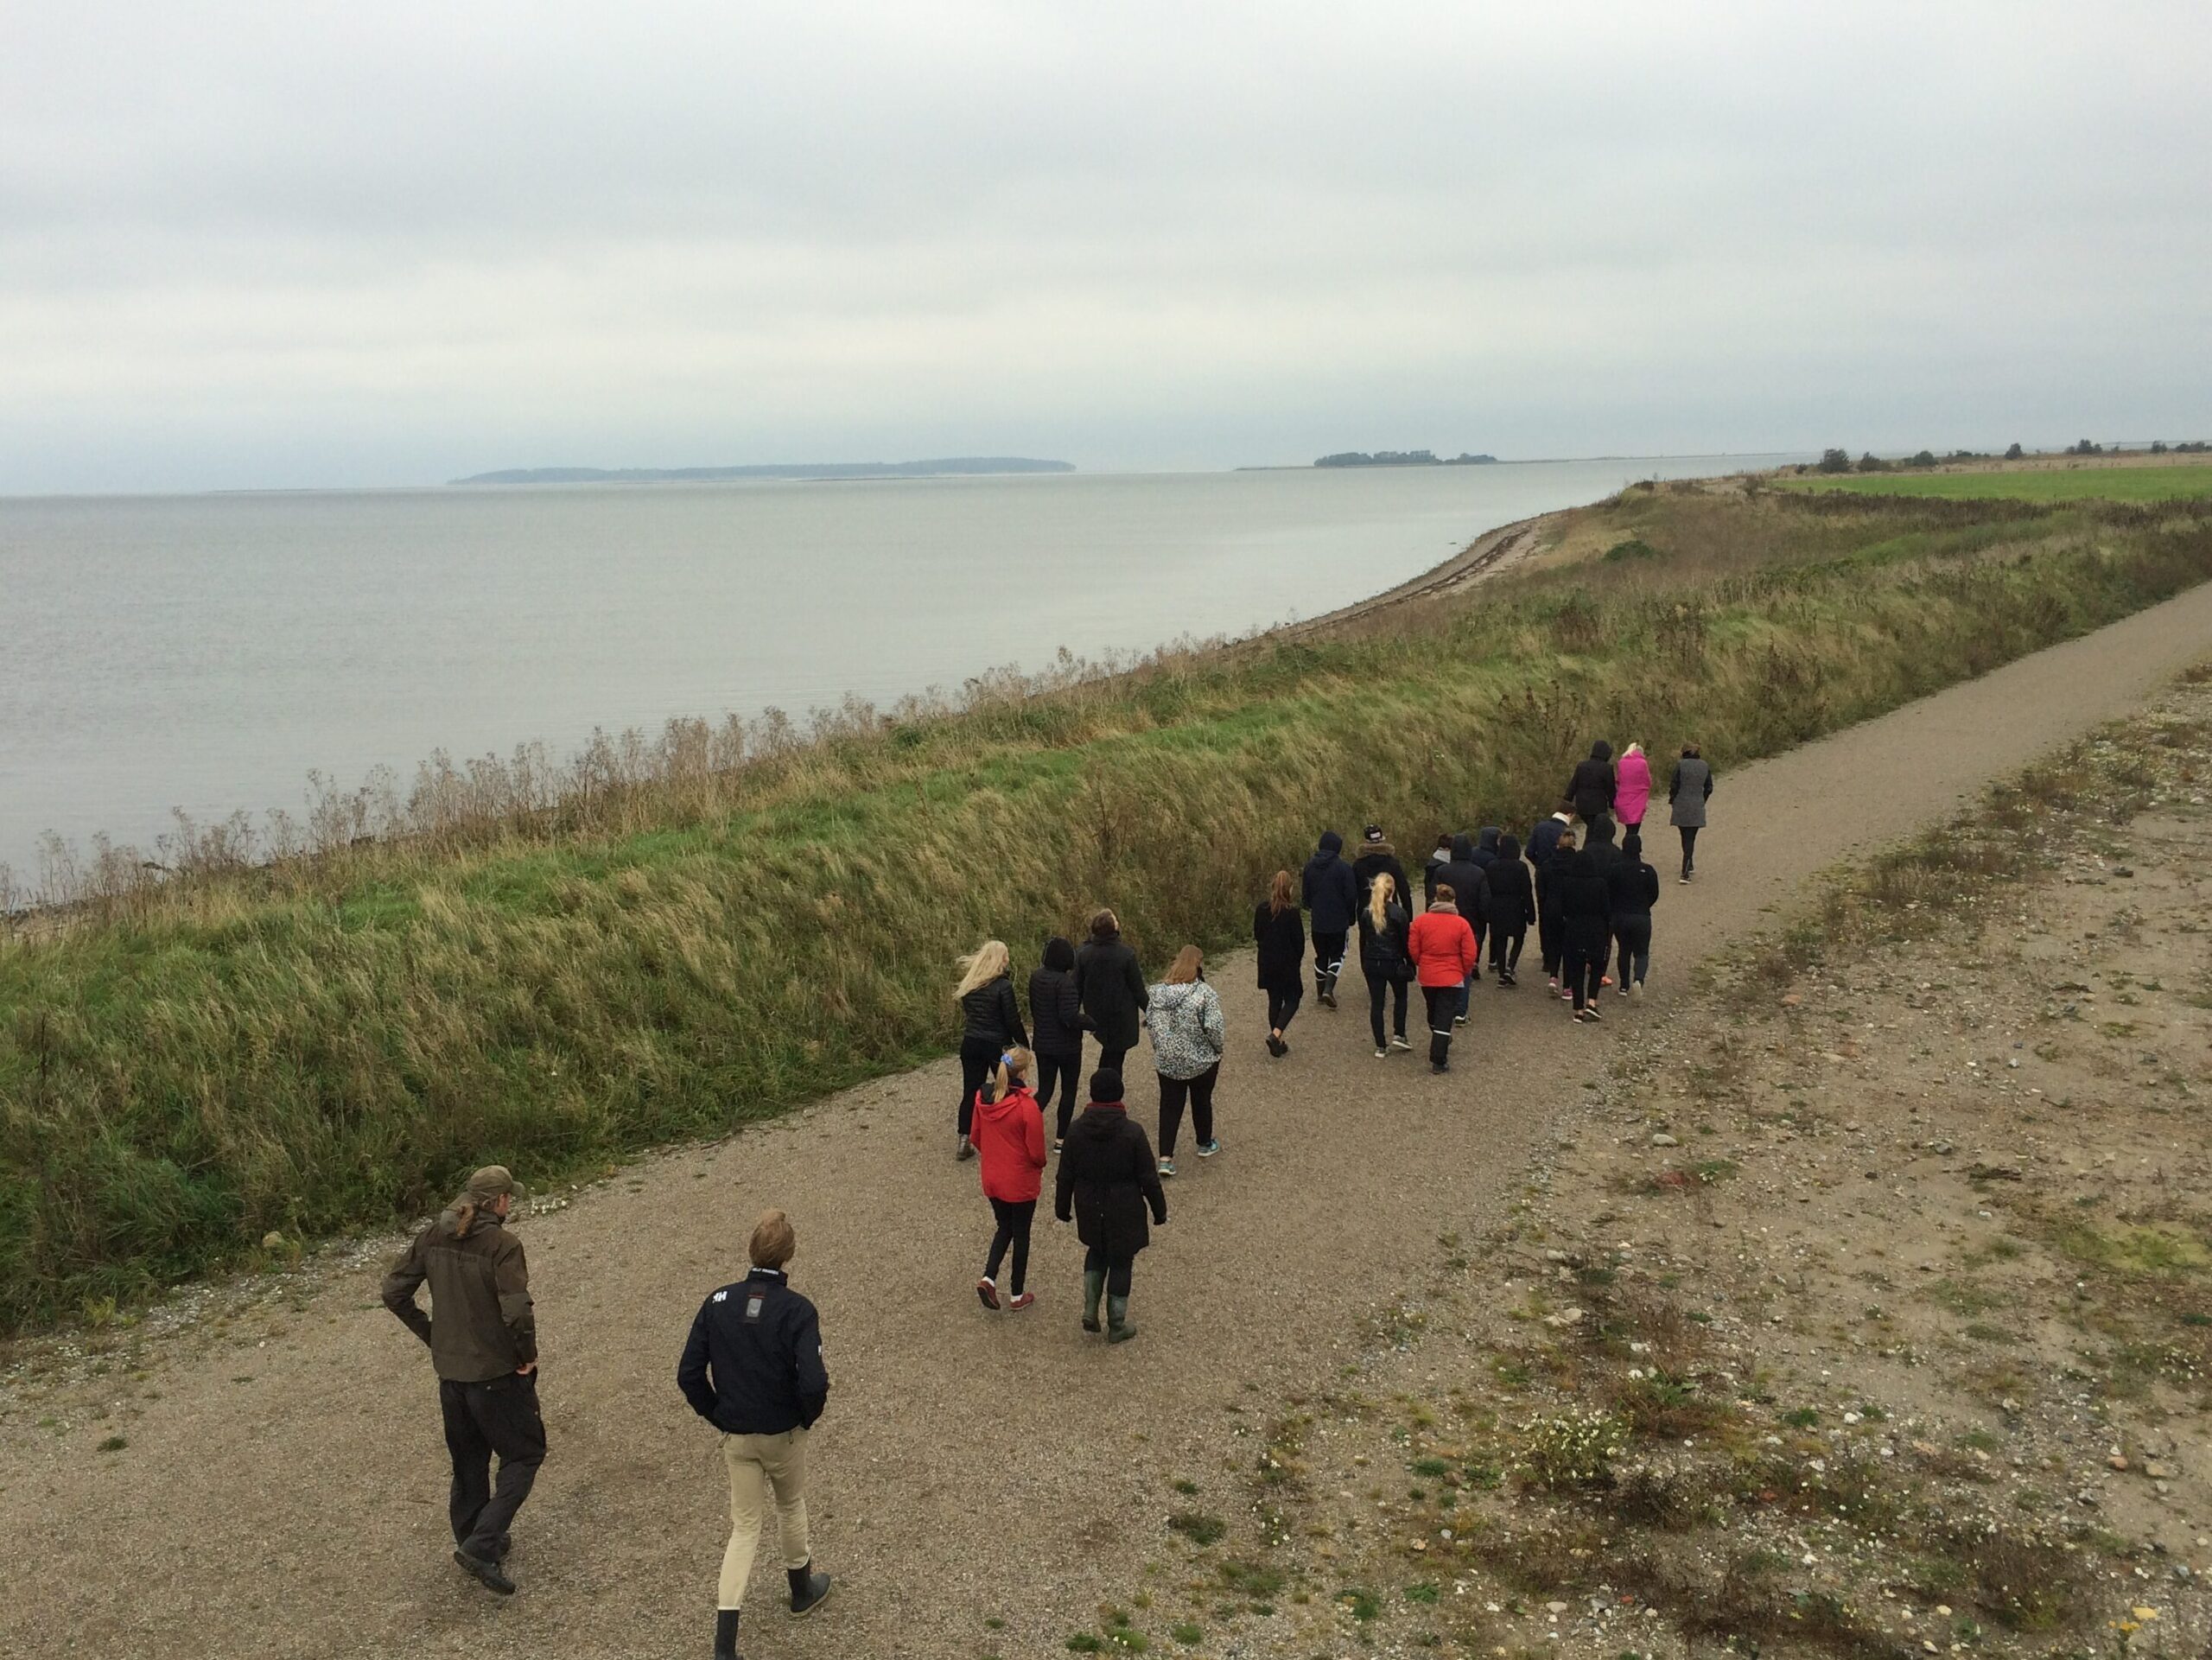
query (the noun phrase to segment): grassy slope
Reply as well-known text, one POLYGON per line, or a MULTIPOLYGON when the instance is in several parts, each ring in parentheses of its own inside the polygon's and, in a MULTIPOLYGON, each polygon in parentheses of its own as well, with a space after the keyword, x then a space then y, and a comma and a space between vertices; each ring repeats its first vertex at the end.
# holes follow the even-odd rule
POLYGON ((1527 821, 1593 734, 1641 737, 1656 751, 1694 735, 1722 766, 1830 730, 2117 617, 2212 575, 2212 506, 2040 508, 1789 495, 1729 501, 1692 489, 1631 493, 1611 514, 1653 557, 1500 583, 1452 606, 1358 625, 1339 639, 1208 653, 1122 681, 823 744, 746 776, 736 807, 671 796, 654 829, 457 848, 380 847, 346 859, 183 884, 109 922, 0 949, 0 1326, 30 1322, 241 1257, 269 1227, 308 1236, 420 1212, 470 1165, 497 1157, 543 1181, 681 1135, 716 1131, 944 1048, 951 956, 988 932, 1008 938, 1026 968, 1045 937, 1111 900, 1153 964, 1184 938, 1231 942, 1272 869, 1301 861, 1318 826, 1382 819, 1410 850, 1440 824, 1527 821))
POLYGON ((1896 473, 1856 475, 1811 475, 1777 481, 1786 488, 1844 491, 1867 494, 1954 499, 2013 499, 2044 503, 2071 502, 2095 499, 2144 503, 2212 495, 2212 465, 2178 463, 1916 474, 1896 473))

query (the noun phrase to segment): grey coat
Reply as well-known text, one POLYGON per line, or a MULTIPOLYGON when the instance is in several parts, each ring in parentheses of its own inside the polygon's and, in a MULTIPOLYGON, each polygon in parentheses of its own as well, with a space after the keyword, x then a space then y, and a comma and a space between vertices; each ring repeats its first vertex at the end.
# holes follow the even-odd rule
POLYGON ((1675 763, 1669 791, 1671 825, 1681 827, 1704 827, 1707 824, 1707 801, 1713 790, 1713 776, 1708 764, 1700 758, 1683 757, 1675 763))

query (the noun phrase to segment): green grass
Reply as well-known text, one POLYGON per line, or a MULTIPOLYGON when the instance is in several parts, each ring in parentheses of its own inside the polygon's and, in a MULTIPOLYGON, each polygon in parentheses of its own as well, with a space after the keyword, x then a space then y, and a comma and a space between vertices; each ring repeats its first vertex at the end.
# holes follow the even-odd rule
POLYGON ((1695 735, 1721 773, 2135 611, 2212 575, 2212 505, 2032 506, 1765 492, 1749 500, 1656 489, 1592 512, 1653 553, 1499 582, 1465 597, 1307 638, 1173 655, 1121 677, 980 700, 972 709, 848 722, 734 764, 582 790, 541 811, 439 817, 421 835, 118 891, 43 933, 0 932, 0 1329, 18 1329, 257 1257, 264 1232, 306 1241, 434 1210, 474 1165, 502 1161, 537 1185, 600 1172, 642 1148, 730 1129, 945 1051, 956 1036, 951 957, 988 934, 1010 941, 1024 980, 1045 939, 1110 901, 1153 970, 1182 943, 1236 944, 1273 870, 1299 868, 1319 829, 1382 821, 1411 854, 1439 827, 1533 821, 1593 735, 1642 739, 1657 756, 1695 735))
POLYGON ((2143 503, 2212 495, 2212 465, 2190 463, 2165 465, 2101 465, 1951 473, 1891 473, 1840 475, 1808 474, 1777 481, 1785 488, 1847 492, 1872 495, 1957 500, 2007 499, 2041 503, 2063 503, 2095 499, 2143 503))

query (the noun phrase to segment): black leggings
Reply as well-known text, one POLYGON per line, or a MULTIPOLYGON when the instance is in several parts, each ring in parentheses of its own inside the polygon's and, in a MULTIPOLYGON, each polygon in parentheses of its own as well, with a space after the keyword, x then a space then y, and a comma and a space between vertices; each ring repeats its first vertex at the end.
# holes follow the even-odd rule
POLYGON ((1099 1246, 1086 1249, 1084 1269, 1086 1273, 1102 1273, 1105 1275, 1106 1292, 1110 1296, 1126 1298, 1130 1294, 1134 1255, 1113 1256, 1099 1246))
POLYGON ((1450 1048, 1462 989, 1459 984, 1443 987, 1423 987, 1423 992, 1430 1032, 1429 1057, 1433 1065, 1447 1065, 1450 1048))
POLYGON ((997 1224, 988 1258, 985 1276, 995 1281, 1009 1244, 1013 1252, 1011 1293, 1018 1297, 1024 1289, 1036 1199, 1017 1202, 992 1198, 989 1201, 997 1224))
POLYGON ((1560 971, 1566 944, 1565 922, 1557 911, 1540 908, 1538 921, 1540 945, 1544 970, 1548 976, 1557 976, 1560 971))
POLYGON ((1383 1013, 1386 989, 1395 994, 1394 1033, 1402 1040, 1405 1034, 1408 1003, 1408 987, 1406 982, 1369 973, 1366 977, 1370 1005, 1370 1023, 1376 1046, 1379 1050, 1385 1046, 1383 1013))
POLYGON ((1700 826, 1684 825, 1677 827, 1681 844, 1681 874, 1687 877, 1694 870, 1694 843, 1700 826))
POLYGON ((1491 931, 1491 961, 1493 970, 1510 974, 1516 970, 1525 941, 1527 929, 1525 924, 1514 929, 1494 925, 1491 931))
POLYGON ((1059 1095, 1055 1139, 1065 1140, 1075 1107, 1081 1068, 1080 1050, 1067 1057, 1039 1053, 1035 1056, 1037 1077, 1035 1095, 1040 1113, 1052 1104, 1057 1082, 1059 1095))
POLYGON ((963 1035, 960 1053, 963 1074, 963 1084, 957 1117, 958 1133, 964 1137, 969 1135, 976 1097, 990 1071, 997 1065, 1005 1046, 999 1040, 963 1035))
POLYGON ((1313 935, 1317 991, 1328 989, 1331 982, 1341 973, 1350 932, 1326 932, 1316 930, 1313 935))
POLYGON ((1286 1030, 1292 1021, 1302 1002, 1304 989, 1302 983, 1294 981, 1287 987, 1268 989, 1268 1019, 1270 1030, 1275 1032, 1286 1030))
POLYGON ((1598 998, 1611 943, 1608 935, 1568 935, 1563 951, 1563 974, 1576 1011, 1598 998))
POLYGON ((1193 1132, 1201 1148, 1213 1140, 1212 1097, 1219 1070, 1218 1062, 1192 1079, 1182 1080, 1160 1075, 1160 1107, 1159 1157, 1173 1158, 1187 1099, 1193 1132))
POLYGON ((1615 916, 1612 923, 1618 953, 1615 977, 1620 988, 1644 982, 1649 967, 1652 934, 1652 919, 1649 912, 1638 914, 1615 916))
POLYGON ((1127 1044, 1114 1044, 1102 1040, 1098 1063, 1092 1074, 1095 1078, 1098 1072, 1111 1071, 1120 1073, 1123 1061, 1133 1046, 1127 1044))

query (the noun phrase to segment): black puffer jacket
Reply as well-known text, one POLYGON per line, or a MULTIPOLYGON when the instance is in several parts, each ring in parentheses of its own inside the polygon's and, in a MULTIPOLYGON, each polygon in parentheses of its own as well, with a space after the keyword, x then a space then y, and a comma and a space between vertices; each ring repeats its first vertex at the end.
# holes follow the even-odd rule
POLYGON ((1590 757, 1575 766, 1567 793, 1574 801, 1576 812, 1586 823, 1611 811, 1618 787, 1617 773, 1611 762, 1611 748, 1608 742, 1600 741, 1593 744, 1590 757))
POLYGON ((1490 888, 1486 871, 1475 859, 1475 849, 1468 837, 1463 835, 1454 838, 1452 861, 1433 869, 1427 900, 1433 902, 1437 883, 1452 887, 1457 910, 1474 925, 1486 922, 1490 888))
POLYGON ((1037 1054, 1062 1059, 1080 1054, 1084 1020, 1073 966, 1074 951, 1066 940, 1056 938, 1046 944, 1044 964, 1032 973, 1029 983, 1030 1012, 1034 1028, 1031 1046, 1037 1054))
POLYGON ((1010 975, 1001 974, 997 978, 965 994, 960 1001, 964 1020, 963 1041, 969 1038, 993 1042, 1003 1047, 1014 1045, 1027 1046, 1027 1034, 1020 1012, 1010 975))
POLYGON ((1167 1208, 1152 1146, 1144 1131, 1119 1104, 1091 1104, 1072 1123, 1060 1157, 1056 1183, 1055 1213, 1060 1221, 1075 1221, 1080 1243, 1116 1256, 1131 1256, 1148 1245, 1147 1209, 1152 1221, 1163 1224, 1167 1221, 1167 1208))
POLYGON ((1411 979, 1414 970, 1407 951, 1410 919, 1408 911, 1394 901, 1387 906, 1385 925, 1379 929, 1375 925, 1369 907, 1362 906, 1357 919, 1361 966, 1364 974, 1370 978, 1397 980, 1411 979))
POLYGON ((1492 929, 1510 932, 1533 925, 1537 913, 1530 866, 1520 857, 1516 842, 1510 856, 1502 845, 1499 855, 1487 870, 1490 899, 1487 919, 1492 929))
POLYGON ((1389 842, 1363 843, 1363 850, 1352 866, 1357 891, 1357 907, 1363 914, 1370 900, 1374 876, 1387 870, 1396 881, 1395 897, 1399 903, 1409 907, 1414 903, 1415 892, 1410 886, 1404 869, 1389 842))
POLYGON ((1660 896, 1660 885, 1656 869, 1638 858, 1629 858, 1624 853, 1606 873, 1611 914, 1616 918, 1648 916, 1660 896))
MULTIPOLYGON (((1555 865, 1551 877, 1559 893, 1561 919, 1569 938, 1586 944, 1605 940, 1611 933, 1611 895, 1606 870, 1593 855, 1593 849, 1584 848, 1567 862, 1562 873, 1555 865)), ((1612 849, 1617 861, 1618 849, 1612 849)))
POLYGON ((1325 831, 1319 839, 1319 849, 1305 866, 1302 879, 1302 900, 1310 915, 1312 927, 1317 934, 1341 934, 1352 929, 1354 914, 1360 902, 1357 882, 1352 867, 1341 857, 1342 838, 1334 831, 1325 831))
POLYGON ((1277 913, 1264 901, 1255 909, 1254 934, 1257 957, 1257 984, 1261 989, 1294 989, 1302 986, 1306 937, 1303 921, 1298 907, 1292 906, 1277 913))
POLYGON ((1148 995, 1135 953, 1116 931, 1103 936, 1094 936, 1077 950, 1074 970, 1081 1008, 1103 1045, 1123 1048, 1133 1047, 1139 1039, 1139 1014, 1147 1006, 1148 995))

